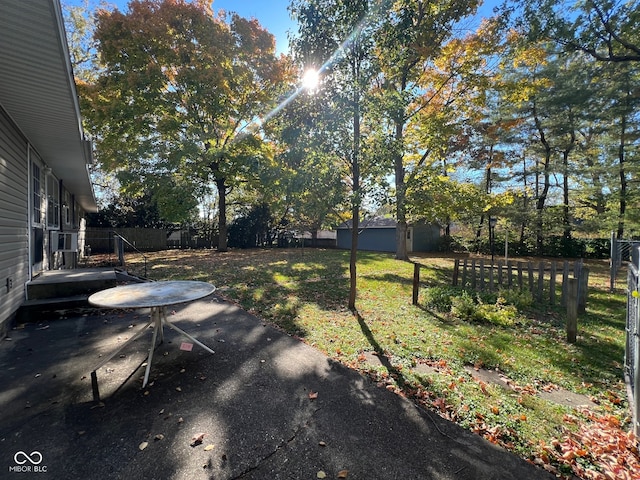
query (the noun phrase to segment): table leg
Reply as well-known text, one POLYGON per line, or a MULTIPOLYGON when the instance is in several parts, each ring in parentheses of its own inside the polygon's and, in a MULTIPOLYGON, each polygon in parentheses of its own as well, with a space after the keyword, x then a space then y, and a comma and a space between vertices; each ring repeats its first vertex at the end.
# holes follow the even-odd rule
POLYGON ((99 395, 96 371, 103 366, 119 353, 126 347, 135 340, 142 335, 153 321, 151 318, 150 321, 123 344, 116 350, 112 353, 105 357, 93 368, 91 372, 93 395, 95 401, 99 401, 99 395))
POLYGON ((160 337, 160 343, 164 343, 164 334, 162 326, 163 326, 164 319, 166 319, 166 307, 155 307, 155 309, 157 317, 157 324, 159 325, 160 329, 159 333, 160 337))
POLYGON ((153 356, 156 346, 156 341, 159 333, 163 339, 163 331, 162 318, 161 314, 160 309, 164 310, 164 307, 154 307, 151 311, 151 315, 154 322, 154 331, 148 357, 147 362, 142 388, 146 387, 148 380, 153 356))
POLYGON ((181 329, 170 322, 165 317, 164 322, 167 326, 171 328, 185 336, 204 349, 213 354, 215 353, 212 349, 207 346, 196 339, 192 336, 181 329))

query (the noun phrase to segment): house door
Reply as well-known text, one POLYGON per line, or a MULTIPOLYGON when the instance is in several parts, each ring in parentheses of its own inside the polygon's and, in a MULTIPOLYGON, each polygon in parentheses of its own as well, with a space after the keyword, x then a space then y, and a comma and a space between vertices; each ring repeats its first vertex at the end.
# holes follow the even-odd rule
POLYGON ((413 227, 407 227, 406 241, 406 245, 407 253, 409 253, 413 252, 413 227))

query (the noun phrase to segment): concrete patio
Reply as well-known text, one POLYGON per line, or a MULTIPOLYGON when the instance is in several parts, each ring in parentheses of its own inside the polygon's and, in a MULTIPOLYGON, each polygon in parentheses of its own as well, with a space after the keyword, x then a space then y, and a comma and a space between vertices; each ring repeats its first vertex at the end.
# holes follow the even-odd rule
POLYGON ((358 373, 332 361, 317 350, 285 334, 215 295, 170 310, 171 321, 216 350, 213 355, 194 345, 190 352, 183 348, 184 339, 171 330, 156 351, 147 388, 141 389, 144 362, 150 345, 151 330, 130 345, 118 356, 97 371, 102 402, 93 402, 90 372, 99 359, 119 346, 147 321, 148 311, 77 309, 57 312, 57 318, 42 319, 18 325, 0 345, 0 467, 3 478, 21 478, 21 472, 39 472, 36 478, 67 479, 313 479, 321 477, 359 479, 532 479, 551 478, 547 473, 510 453, 378 386, 358 373))

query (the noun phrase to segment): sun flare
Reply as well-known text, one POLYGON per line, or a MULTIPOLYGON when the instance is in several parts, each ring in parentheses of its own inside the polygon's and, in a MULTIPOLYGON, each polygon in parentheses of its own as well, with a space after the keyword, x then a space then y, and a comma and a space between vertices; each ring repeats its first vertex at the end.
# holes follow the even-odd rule
POLYGON ((306 90, 311 91, 315 90, 318 86, 319 82, 319 72, 315 69, 311 68, 306 70, 302 78, 302 87, 306 90))

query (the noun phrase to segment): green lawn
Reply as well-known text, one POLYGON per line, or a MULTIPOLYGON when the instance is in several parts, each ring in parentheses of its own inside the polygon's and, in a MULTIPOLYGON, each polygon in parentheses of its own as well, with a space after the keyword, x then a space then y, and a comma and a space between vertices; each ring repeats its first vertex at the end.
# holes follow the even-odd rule
POLYGON ((220 253, 202 250, 183 251, 173 250, 148 254, 149 276, 155 280, 186 279, 209 281, 219 287, 219 293, 339 361, 372 377, 383 387, 396 392, 560 475, 576 474, 590 478, 606 478, 603 474, 640 474, 637 452, 626 434, 629 422, 622 368, 625 339, 625 296, 622 290, 608 293, 608 271, 602 261, 591 266, 588 311, 578 318, 579 334, 577 344, 567 344, 564 331, 564 313, 560 308, 537 305, 524 295, 504 294, 502 299, 484 297, 480 316, 463 315, 476 296, 450 289, 454 260, 445 258, 413 258, 422 264, 420 306, 411 305, 413 264, 394 260, 392 255, 359 252, 357 315, 347 309, 349 252, 336 250, 270 249, 220 253), (539 398, 538 392, 561 389, 589 396, 597 404, 589 410, 578 410, 539 398), (468 367, 496 370, 510 379, 511 389, 473 379, 468 367), (606 459, 609 452, 627 462, 620 466, 606 459), (605 432, 609 437, 593 440, 595 432, 605 432), (456 315, 452 314, 448 303, 453 295, 456 315), (370 361, 374 353, 380 361, 370 361))

